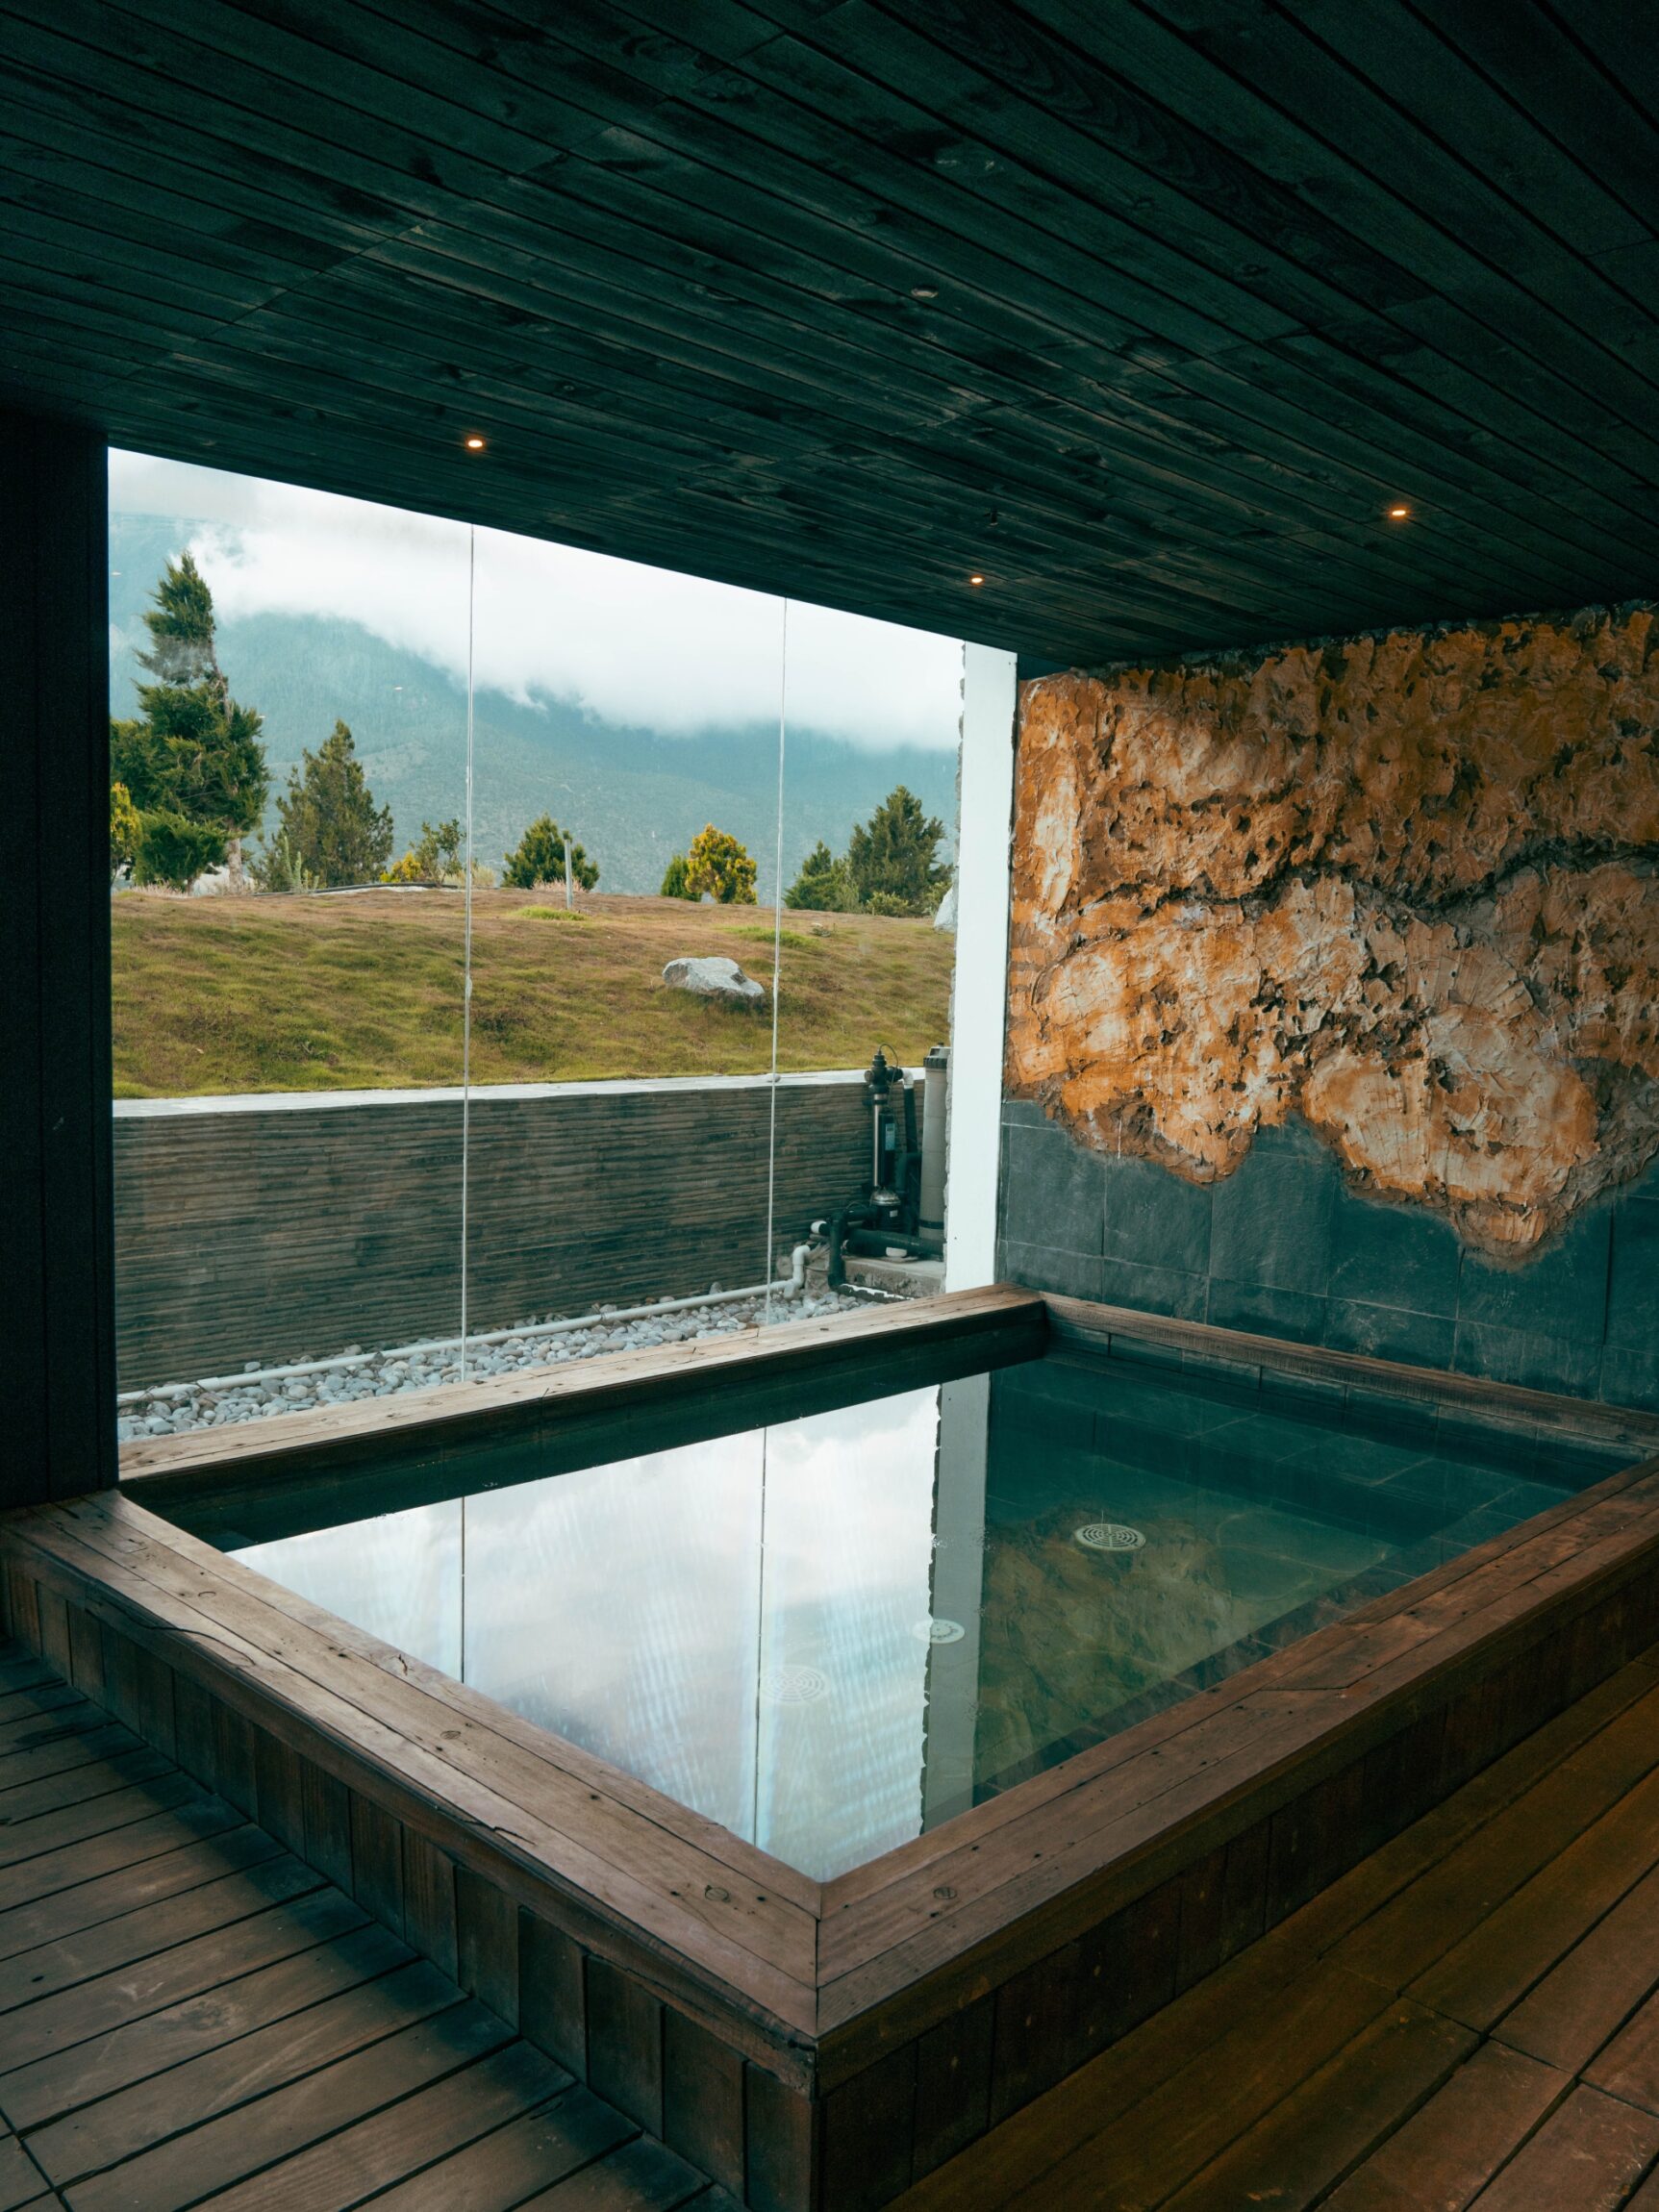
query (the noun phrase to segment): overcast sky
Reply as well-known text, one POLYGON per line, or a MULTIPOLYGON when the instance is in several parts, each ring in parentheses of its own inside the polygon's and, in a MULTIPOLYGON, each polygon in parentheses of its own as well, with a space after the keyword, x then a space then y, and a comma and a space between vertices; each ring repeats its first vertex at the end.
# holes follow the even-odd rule
MULTIPOLYGON (((540 694, 577 701, 604 720, 681 734, 713 724, 776 722, 779 711, 784 603, 777 598, 533 539, 479 529, 473 647, 476 683, 529 700, 540 694)), ((343 616, 465 678, 467 654, 467 532, 464 525, 309 490, 123 452, 111 453, 111 499, 114 510, 179 516, 199 524, 191 546, 224 616, 271 612, 343 616)), ((949 749, 957 744, 962 648, 956 640, 794 602, 788 607, 788 721, 872 746, 908 742, 949 749)))

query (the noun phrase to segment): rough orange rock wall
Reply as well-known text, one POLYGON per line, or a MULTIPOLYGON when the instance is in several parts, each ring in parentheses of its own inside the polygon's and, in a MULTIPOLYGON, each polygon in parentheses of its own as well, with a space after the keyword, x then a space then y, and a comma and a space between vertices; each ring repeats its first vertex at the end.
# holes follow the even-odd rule
POLYGON ((1358 1189, 1436 1208, 1481 1250, 1520 1258, 1599 1192, 1638 1173, 1659 1147, 1659 611, 1646 604, 1574 617, 1396 633, 1275 650, 1256 660, 1040 678, 1022 688, 1017 782, 1008 1083, 1094 1147, 1151 1159, 1197 1184, 1228 1175, 1261 1128, 1298 1113, 1333 1146, 1358 1189))

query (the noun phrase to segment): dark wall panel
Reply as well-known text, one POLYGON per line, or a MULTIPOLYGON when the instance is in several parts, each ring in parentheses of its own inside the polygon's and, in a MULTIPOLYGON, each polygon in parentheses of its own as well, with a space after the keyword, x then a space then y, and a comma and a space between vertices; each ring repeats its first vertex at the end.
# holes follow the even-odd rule
POLYGON ((1196 1188, 1150 1163, 1083 1148, 1028 1101, 1004 1103, 1000 1275, 1036 1289, 1659 1412, 1659 1169, 1593 1206, 1523 1266, 1502 1265, 1463 1246, 1453 1228, 1420 1210, 1350 1194, 1330 1150, 1300 1122, 1260 1132, 1241 1167, 1223 1183, 1196 1188))
POLYGON ((6 1407, 6 1446, 0 1456, 0 1503, 24 1503, 96 1487, 114 1479, 113 1351, 110 1126, 106 477, 103 442, 81 429, 0 412, 0 956, 5 960, 5 1071, 0 1097, 0 1386, 6 1407))
MULTIPOLYGON (((121 1384, 124 1389, 339 1351, 455 1335, 460 1320, 462 1114, 456 1094, 351 1101, 196 1102, 158 1112, 126 1105, 116 1119, 117 1288, 121 1384)), ((470 1116, 468 1328, 490 1331, 529 1318, 754 1284, 767 1276, 769 1091, 763 1082, 738 1079, 475 1093, 470 1116)), ((856 1195, 867 1174, 866 1093, 858 1078, 786 1078, 779 1087, 773 1245, 788 1249, 813 1219, 856 1195)))

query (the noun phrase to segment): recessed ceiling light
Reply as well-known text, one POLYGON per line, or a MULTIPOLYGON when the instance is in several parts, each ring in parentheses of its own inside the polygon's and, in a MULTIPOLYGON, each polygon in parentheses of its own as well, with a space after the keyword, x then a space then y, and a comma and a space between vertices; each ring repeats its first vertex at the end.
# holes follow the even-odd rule
POLYGON ((1412 510, 1408 505, 1401 503, 1392 504, 1388 510, 1389 517, 1396 520, 1409 518, 1412 510))
POLYGON ((976 572, 969 575, 968 580, 969 584, 975 587, 982 586, 985 581, 984 575, 976 572))
POLYGON ((938 297, 938 289, 931 286, 919 286, 912 288, 911 296, 915 299, 920 301, 931 301, 938 297))
POLYGON ((482 436, 475 434, 466 436, 464 442, 467 450, 474 451, 480 451, 485 448, 486 440, 482 436))

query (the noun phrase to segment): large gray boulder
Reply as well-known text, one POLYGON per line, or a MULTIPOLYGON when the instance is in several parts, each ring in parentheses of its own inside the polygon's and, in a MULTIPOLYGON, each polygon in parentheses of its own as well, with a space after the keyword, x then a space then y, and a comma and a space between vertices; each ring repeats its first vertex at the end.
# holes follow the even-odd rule
POLYGON ((766 1002, 765 987, 745 975, 735 960, 719 956, 685 957, 670 961, 663 970, 664 981, 668 986, 735 1005, 757 1006, 766 1002))

